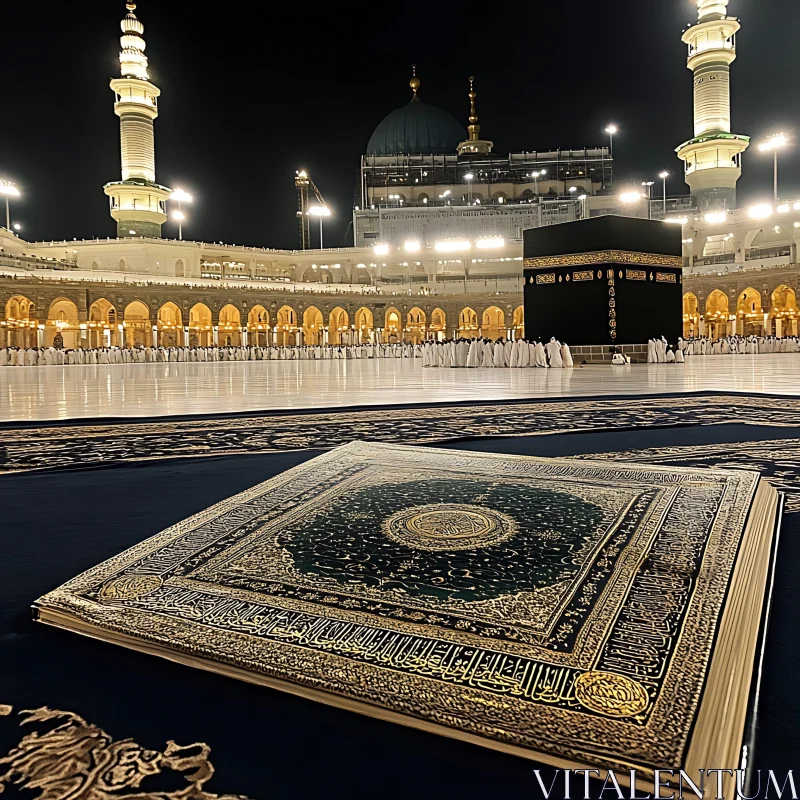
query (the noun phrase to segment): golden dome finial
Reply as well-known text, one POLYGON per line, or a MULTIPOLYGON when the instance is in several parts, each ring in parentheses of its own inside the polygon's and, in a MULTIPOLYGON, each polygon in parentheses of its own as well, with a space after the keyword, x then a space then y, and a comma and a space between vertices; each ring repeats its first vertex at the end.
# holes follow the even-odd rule
POLYGON ((126 7, 129 12, 134 12, 136 8, 136 6, 135 2, 126 2, 126 7))
POLYGON ((421 83, 420 79, 416 75, 416 64, 412 64, 412 76, 409 81, 409 85, 413 92, 412 100, 417 98, 417 93, 421 83))
POLYGON ((477 95, 474 89, 474 76, 469 76, 469 82, 470 90, 468 94, 470 101, 470 110, 468 132, 469 130, 469 140, 474 141, 479 140, 480 127, 478 124, 478 118, 476 108, 476 99, 477 95))

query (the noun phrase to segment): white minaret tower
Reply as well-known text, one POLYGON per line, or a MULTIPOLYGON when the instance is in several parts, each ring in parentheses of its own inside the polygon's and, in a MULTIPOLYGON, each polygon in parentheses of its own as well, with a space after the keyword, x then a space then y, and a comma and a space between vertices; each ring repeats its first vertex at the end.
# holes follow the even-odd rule
POLYGON ((120 120, 122 180, 107 184, 103 189, 110 199, 110 212, 117 225, 117 237, 160 237, 162 224, 167 220, 166 203, 171 190, 155 183, 154 121, 158 115, 157 99, 161 92, 149 79, 147 58, 144 53, 146 45, 143 38, 144 26, 134 14, 135 3, 127 2, 128 13, 121 23, 122 35, 120 40, 122 48, 120 55, 121 77, 110 80, 110 86, 116 97, 114 109, 120 120))
POLYGON ((736 58, 735 36, 741 27, 737 19, 726 15, 729 0, 696 0, 698 9, 698 23, 687 30, 681 38, 689 47, 687 66, 694 74, 694 138, 677 148, 678 157, 685 162, 686 179, 699 211, 706 211, 736 207, 736 185, 741 173, 741 155, 749 144, 749 137, 731 133, 730 96, 730 66, 736 58))

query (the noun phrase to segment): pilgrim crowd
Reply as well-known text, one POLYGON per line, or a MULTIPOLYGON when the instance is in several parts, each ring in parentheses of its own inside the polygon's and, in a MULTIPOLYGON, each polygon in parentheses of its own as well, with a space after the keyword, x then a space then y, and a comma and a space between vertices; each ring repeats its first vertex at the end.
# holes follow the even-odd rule
POLYGON ((521 339, 512 341, 475 338, 425 342, 421 344, 399 343, 366 343, 358 345, 340 345, 267 346, 155 347, 151 346, 65 349, 53 347, 39 348, 0 347, 0 366, 32 366, 145 363, 314 360, 359 359, 421 359, 424 367, 557 367, 572 366, 572 358, 568 347, 553 340, 547 344, 527 342, 521 339))
POLYGON ((740 336, 736 335, 713 340, 707 337, 683 339, 679 340, 679 349, 683 351, 686 356, 695 355, 761 354, 768 353, 800 353, 800 336, 791 336, 778 338, 773 336, 740 336))
MULTIPOLYGON (((156 347, 151 346, 65 349, 54 347, 34 348, 0 347, 0 367, 23 366, 149 363, 366 359, 421 359, 423 367, 479 367, 510 368, 527 367, 554 368, 573 367, 573 361, 569 346, 552 339, 547 343, 499 339, 495 341, 484 338, 462 339, 408 343, 367 343, 352 345, 222 346, 156 347)), ((781 353, 800 353, 800 337, 760 337, 754 336, 727 336, 721 339, 695 338, 679 339, 675 351, 663 337, 648 341, 647 363, 683 363, 687 356, 711 355, 781 353)), ((628 363, 620 353, 612 363, 619 364, 628 363)))

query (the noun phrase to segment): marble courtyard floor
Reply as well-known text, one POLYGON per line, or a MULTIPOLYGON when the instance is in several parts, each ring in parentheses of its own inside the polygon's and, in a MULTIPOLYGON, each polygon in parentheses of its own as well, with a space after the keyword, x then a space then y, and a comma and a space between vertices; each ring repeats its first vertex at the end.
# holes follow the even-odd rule
POLYGON ((796 766, 800 696, 795 678, 800 649, 796 620, 800 573, 800 354, 692 358, 687 364, 575 368, 571 370, 426 369, 409 360, 71 366, 0 369, 0 487, 4 557, 0 563, 0 759, 14 747, 26 731, 17 712, 45 706, 97 731, 98 741, 128 740, 159 748, 166 741, 206 743, 214 763, 213 796, 296 798, 301 775, 304 795, 374 799, 377 785, 386 797, 408 796, 410 783, 399 781, 393 793, 385 778, 397 774, 398 759, 424 797, 497 795, 524 797, 537 792, 532 762, 231 679, 32 622, 30 608, 36 598, 80 573, 208 507, 348 441, 385 442, 495 454, 619 461, 683 467, 757 470, 787 496, 760 694, 758 734, 751 754, 754 767, 783 774, 796 766))
POLYGON ((50 421, 112 417, 152 417, 264 411, 444 403, 601 396, 627 396, 717 391, 800 396, 800 354, 767 354, 688 358, 686 365, 590 366, 568 370, 512 369, 423 369, 419 360, 315 361, 146 364, 29 367, 0 369, 0 422, 50 421))

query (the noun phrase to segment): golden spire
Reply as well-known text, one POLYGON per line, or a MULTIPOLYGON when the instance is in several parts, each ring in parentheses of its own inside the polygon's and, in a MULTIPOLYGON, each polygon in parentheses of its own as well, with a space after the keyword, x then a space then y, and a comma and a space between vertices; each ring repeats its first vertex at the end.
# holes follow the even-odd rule
POLYGON ((474 76, 470 76, 469 79, 470 90, 468 94, 470 101, 470 107, 469 124, 468 128, 470 141, 478 141, 480 138, 480 127, 478 124, 478 118, 476 110, 476 99, 477 95, 474 89, 474 76))
POLYGON ((459 155, 470 154, 487 154, 491 153, 493 146, 493 142, 481 139, 480 134, 481 129, 478 123, 478 117, 476 109, 476 99, 477 95, 474 89, 474 76, 469 76, 469 91, 468 95, 470 102, 470 110, 468 130, 468 139, 458 145, 457 152, 459 155))
POLYGON ((417 92, 421 84, 420 79, 416 75, 416 64, 412 64, 412 77, 409 82, 409 85, 412 89, 413 93, 412 100, 418 100, 417 92))
POLYGON ((126 2, 126 7, 129 12, 134 12, 136 8, 136 6, 135 2, 126 2))

